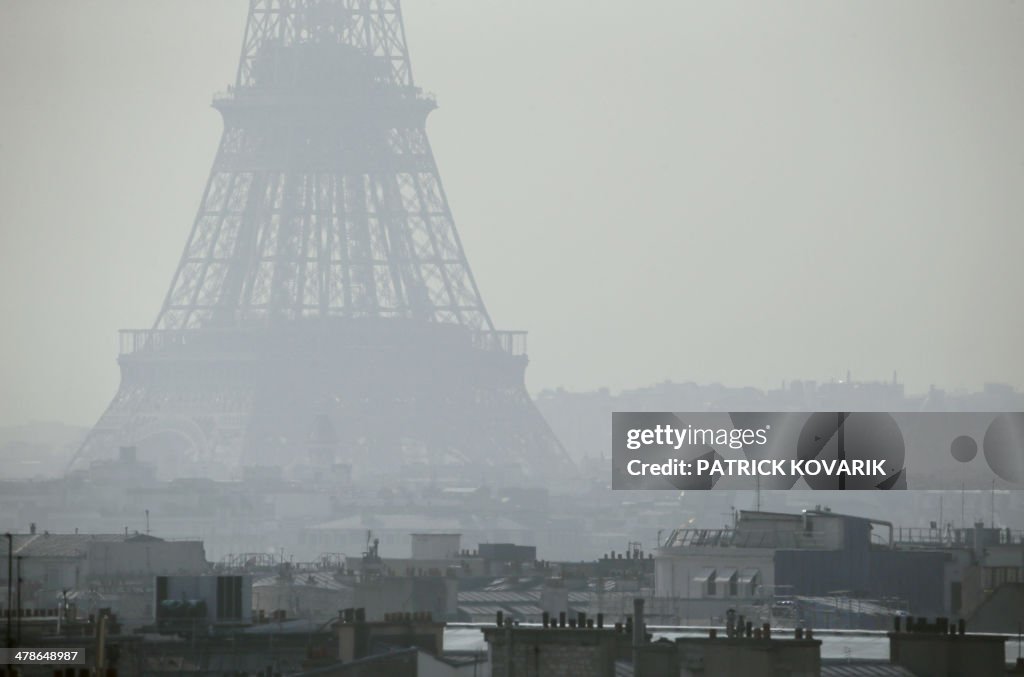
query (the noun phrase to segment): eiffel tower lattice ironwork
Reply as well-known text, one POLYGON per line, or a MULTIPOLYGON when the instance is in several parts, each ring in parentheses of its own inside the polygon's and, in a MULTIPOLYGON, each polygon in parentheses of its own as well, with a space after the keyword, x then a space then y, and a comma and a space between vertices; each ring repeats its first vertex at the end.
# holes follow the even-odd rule
POLYGON ((121 331, 121 387, 74 459, 72 468, 111 456, 119 446, 133 446, 168 472, 230 474, 242 466, 353 463, 357 469, 461 468, 465 473, 545 476, 572 463, 525 392, 525 333, 496 330, 480 296, 454 224, 424 126, 436 102, 414 85, 399 0, 251 0, 236 83, 213 101, 224 120, 224 132, 194 225, 153 329, 121 331))

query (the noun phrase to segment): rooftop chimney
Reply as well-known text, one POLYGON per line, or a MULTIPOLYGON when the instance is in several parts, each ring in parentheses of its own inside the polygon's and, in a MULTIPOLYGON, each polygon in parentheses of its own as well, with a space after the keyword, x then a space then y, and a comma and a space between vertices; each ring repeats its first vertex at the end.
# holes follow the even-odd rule
POLYGON ((642 677, 641 672, 640 660, 641 650, 645 640, 644 605, 644 600, 638 597, 634 599, 634 609, 632 629, 632 640, 633 648, 632 655, 633 661, 634 677, 642 677))

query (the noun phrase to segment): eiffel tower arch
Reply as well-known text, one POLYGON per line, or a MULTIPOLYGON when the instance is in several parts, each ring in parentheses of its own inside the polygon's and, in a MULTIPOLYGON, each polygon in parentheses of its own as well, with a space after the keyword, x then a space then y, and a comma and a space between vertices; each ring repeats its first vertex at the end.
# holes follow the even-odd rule
POLYGON ((244 466, 349 463, 364 477, 397 473, 452 473, 479 478, 540 479, 571 471, 572 463, 526 392, 526 332, 497 330, 485 308, 456 229, 426 132, 426 121, 436 102, 414 84, 399 0, 251 0, 236 81, 212 104, 223 115, 224 131, 192 230, 153 328, 121 331, 121 388, 72 461, 72 469, 115 455, 118 447, 132 445, 166 474, 232 475, 244 466))

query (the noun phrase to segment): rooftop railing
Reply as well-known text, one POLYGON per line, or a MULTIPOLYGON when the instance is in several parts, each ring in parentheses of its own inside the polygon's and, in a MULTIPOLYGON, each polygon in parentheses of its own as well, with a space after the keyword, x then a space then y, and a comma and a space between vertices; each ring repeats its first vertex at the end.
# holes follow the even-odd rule
POLYGON ((1008 528, 1002 528, 982 527, 977 529, 973 527, 957 528, 950 527, 944 528, 896 527, 895 540, 898 545, 911 546, 959 546, 972 547, 976 545, 997 545, 1024 544, 1024 530, 1016 530, 1008 528))

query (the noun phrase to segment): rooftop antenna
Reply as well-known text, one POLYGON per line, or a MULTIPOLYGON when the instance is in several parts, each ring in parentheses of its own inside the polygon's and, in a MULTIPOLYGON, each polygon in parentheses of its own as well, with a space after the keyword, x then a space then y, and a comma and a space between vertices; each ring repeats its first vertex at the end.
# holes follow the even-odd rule
POLYGON ((991 487, 991 495, 990 518, 990 527, 994 529, 995 527, 994 519, 995 517, 995 480, 993 477, 991 487))
POLYGON ((13 562, 13 534, 8 532, 4 534, 8 542, 7 553, 8 566, 7 581, 6 638, 6 643, 8 647, 13 647, 12 624, 12 594, 13 572, 12 568, 13 562))
POLYGON ((962 479, 961 488, 961 530, 965 529, 965 485, 962 479))

